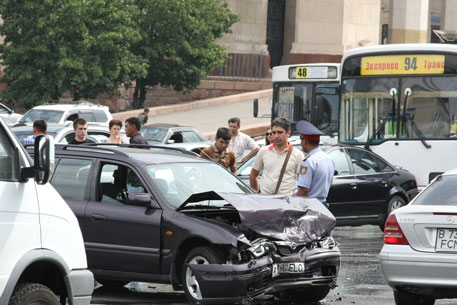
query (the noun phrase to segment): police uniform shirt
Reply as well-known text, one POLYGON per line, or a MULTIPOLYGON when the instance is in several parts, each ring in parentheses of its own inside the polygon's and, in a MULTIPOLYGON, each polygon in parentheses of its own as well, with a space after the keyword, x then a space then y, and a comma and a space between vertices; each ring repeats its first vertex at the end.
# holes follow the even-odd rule
POLYGON ((312 198, 316 198, 322 202, 326 202, 326 200, 330 186, 332 182, 334 171, 334 166, 333 162, 325 152, 321 151, 319 147, 313 149, 303 161, 299 172, 297 185, 304 188, 308 188, 309 190, 307 197, 312 198))

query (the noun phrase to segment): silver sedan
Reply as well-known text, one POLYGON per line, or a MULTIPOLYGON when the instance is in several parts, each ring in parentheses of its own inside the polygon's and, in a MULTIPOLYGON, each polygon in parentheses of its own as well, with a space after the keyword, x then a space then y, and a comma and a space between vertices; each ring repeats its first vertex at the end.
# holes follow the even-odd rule
POLYGON ((382 270, 388 284, 393 288, 396 305, 404 305, 415 304, 430 305, 434 304, 436 299, 447 298, 457 298, 457 169, 453 169, 439 176, 407 206, 393 211, 387 219, 385 227, 384 245, 379 255, 382 270))

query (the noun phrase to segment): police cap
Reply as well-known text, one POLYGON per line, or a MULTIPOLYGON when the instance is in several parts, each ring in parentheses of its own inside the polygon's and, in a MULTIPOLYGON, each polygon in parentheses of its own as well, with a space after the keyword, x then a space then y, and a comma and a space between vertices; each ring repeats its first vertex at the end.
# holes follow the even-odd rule
POLYGON ((300 133, 301 138, 318 141, 320 140, 320 135, 321 135, 325 134, 318 129, 311 123, 305 120, 302 120, 298 122, 296 126, 296 130, 300 133))

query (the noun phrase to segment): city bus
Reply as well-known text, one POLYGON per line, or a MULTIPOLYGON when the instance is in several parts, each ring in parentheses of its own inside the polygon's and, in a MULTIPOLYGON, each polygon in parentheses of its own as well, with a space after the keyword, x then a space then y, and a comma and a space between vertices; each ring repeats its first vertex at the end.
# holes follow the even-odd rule
MULTIPOLYGON (((284 65, 274 67, 272 72, 273 94, 271 116, 272 120, 277 117, 284 117, 290 120, 292 124, 292 131, 295 131, 295 126, 297 122, 304 119, 309 121, 327 135, 321 138, 323 142, 337 143, 338 129, 339 101, 339 87, 340 63, 319 63, 317 64, 284 65)), ((254 116, 257 116, 255 109, 254 116)))
POLYGON ((351 50, 343 55, 341 70, 341 94, 339 136, 339 142, 351 145, 360 145, 378 154, 393 164, 407 169, 416 176, 418 186, 421 190, 436 176, 449 169, 457 167, 457 119, 457 46, 445 44, 402 44, 365 47, 351 50))

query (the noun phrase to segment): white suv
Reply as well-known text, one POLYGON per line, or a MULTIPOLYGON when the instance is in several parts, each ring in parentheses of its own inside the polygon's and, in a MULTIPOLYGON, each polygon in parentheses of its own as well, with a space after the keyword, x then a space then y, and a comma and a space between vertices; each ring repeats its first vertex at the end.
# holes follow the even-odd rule
POLYGON ((82 102, 75 104, 52 104, 36 106, 27 112, 18 122, 20 124, 32 125, 34 121, 40 119, 44 120, 49 124, 63 124, 67 121, 73 121, 78 118, 82 118, 89 122, 94 122, 107 124, 113 119, 108 107, 106 106, 98 105, 87 102, 82 102))
POLYGON ((0 249, 0 304, 23 305, 33 304, 52 305, 68 303, 72 305, 89 305, 94 287, 94 276, 87 268, 87 263, 83 240, 77 219, 70 208, 52 186, 47 181, 53 166, 54 154, 51 138, 47 136, 37 138, 35 145, 34 164, 22 146, 4 122, 0 118, 0 249))

